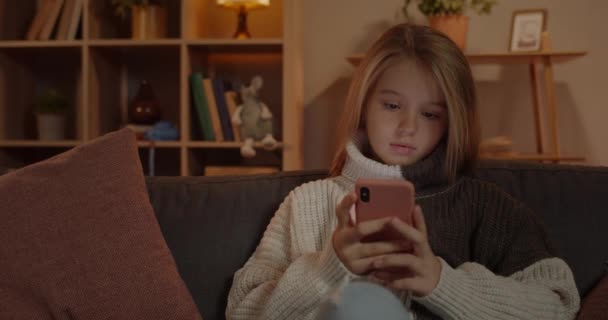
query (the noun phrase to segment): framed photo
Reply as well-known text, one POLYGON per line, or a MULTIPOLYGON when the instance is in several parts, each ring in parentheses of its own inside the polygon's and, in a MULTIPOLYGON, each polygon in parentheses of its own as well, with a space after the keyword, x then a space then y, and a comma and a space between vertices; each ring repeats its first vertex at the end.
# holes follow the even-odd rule
POLYGON ((542 35, 543 31, 546 31, 547 21, 547 9, 531 9, 529 10, 520 10, 513 12, 511 31, 510 44, 509 48, 511 52, 539 51, 541 49, 542 35))

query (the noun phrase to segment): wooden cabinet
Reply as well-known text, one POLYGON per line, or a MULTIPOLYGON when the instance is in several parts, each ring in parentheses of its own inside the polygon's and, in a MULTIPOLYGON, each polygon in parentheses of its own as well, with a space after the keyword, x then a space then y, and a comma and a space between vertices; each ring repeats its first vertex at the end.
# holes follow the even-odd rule
POLYGON ((253 38, 245 40, 231 39, 236 27, 236 12, 218 7, 214 0, 183 0, 167 1, 167 37, 162 39, 142 40, 131 39, 129 21, 115 18, 107 0, 85 0, 80 28, 75 40, 23 41, 37 9, 37 0, 10 1, 0 0, 0 70, 0 166, 19 167, 48 157, 122 127, 126 124, 128 106, 143 79, 151 84, 159 102, 163 120, 169 121, 177 126, 180 135, 179 140, 154 143, 154 151, 150 152, 150 142, 140 141, 140 153, 145 170, 153 155, 156 175, 202 175, 206 165, 252 166, 256 165, 273 166, 283 170, 302 169, 302 85, 299 1, 272 0, 270 7, 249 14, 249 28, 253 38), (241 143, 203 141, 191 97, 189 77, 195 71, 210 76, 220 76, 235 83, 248 84, 254 75, 261 75, 265 81, 259 95, 274 114, 275 136, 280 147, 274 151, 265 151, 258 147, 258 155, 252 159, 243 159, 239 153, 241 143), (56 88, 68 97, 71 106, 68 118, 67 141, 38 141, 32 108, 37 95, 49 88, 56 88))

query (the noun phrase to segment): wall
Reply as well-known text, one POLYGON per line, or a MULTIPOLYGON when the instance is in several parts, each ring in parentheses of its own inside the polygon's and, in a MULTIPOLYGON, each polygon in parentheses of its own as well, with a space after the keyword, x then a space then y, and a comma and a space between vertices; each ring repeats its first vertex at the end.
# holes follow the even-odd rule
MULTIPOLYGON (((472 52, 500 52, 508 50, 512 10, 526 8, 547 8, 549 12, 548 29, 551 35, 553 48, 557 50, 585 50, 589 52, 588 56, 555 67, 555 81, 558 103, 559 126, 562 152, 569 154, 585 155, 588 164, 608 165, 608 148, 604 147, 607 134, 605 122, 608 117, 608 89, 603 78, 608 72, 608 44, 603 25, 604 12, 608 12, 608 0, 499 0, 499 4, 490 16, 471 15, 467 49, 472 52)), ((338 121, 353 69, 344 58, 364 51, 379 34, 389 26, 399 20, 399 10, 403 0, 305 0, 304 5, 304 36, 305 152, 305 168, 328 168, 333 154, 334 129, 338 121)), ((512 137, 517 151, 534 152, 535 146, 531 95, 527 66, 512 65, 508 66, 474 66, 473 70, 477 83, 482 124, 482 136, 487 137, 506 135, 512 137)))

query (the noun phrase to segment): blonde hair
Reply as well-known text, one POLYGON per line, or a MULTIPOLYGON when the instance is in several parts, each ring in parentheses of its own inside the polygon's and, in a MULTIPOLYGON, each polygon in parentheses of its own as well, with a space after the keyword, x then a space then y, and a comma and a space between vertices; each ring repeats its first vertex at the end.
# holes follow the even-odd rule
POLYGON ((389 67, 405 59, 410 59, 427 67, 437 82, 445 97, 448 117, 447 144, 445 171, 448 178, 452 181, 459 172, 471 170, 477 161, 479 141, 479 125, 476 112, 477 104, 473 78, 468 61, 457 45, 444 35, 428 27, 408 24, 400 24, 389 29, 374 43, 363 58, 355 72, 350 86, 340 124, 337 144, 338 148, 330 173, 331 177, 339 175, 346 161, 346 144, 362 127, 362 114, 379 76, 389 67))

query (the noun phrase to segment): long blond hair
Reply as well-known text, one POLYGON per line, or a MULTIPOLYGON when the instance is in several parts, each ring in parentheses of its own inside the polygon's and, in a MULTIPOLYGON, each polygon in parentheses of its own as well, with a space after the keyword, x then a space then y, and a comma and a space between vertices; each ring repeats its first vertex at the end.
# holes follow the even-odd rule
POLYGON ((452 181, 459 172, 473 169, 478 156, 479 136, 479 125, 477 117, 477 103, 473 78, 467 59, 458 47, 448 37, 426 26, 400 24, 389 29, 374 43, 364 56, 354 74, 345 103, 345 107, 339 126, 338 147, 330 173, 331 177, 339 175, 346 161, 346 145, 358 130, 362 129, 362 115, 367 102, 379 77, 386 69, 404 59, 411 59, 429 68, 445 97, 448 116, 447 147, 445 163, 445 171, 448 178, 452 181))

